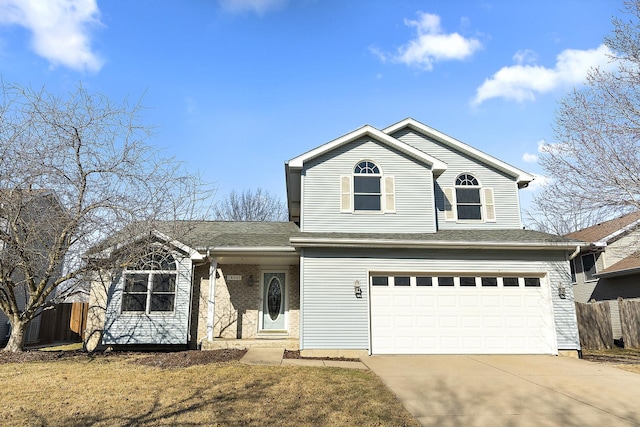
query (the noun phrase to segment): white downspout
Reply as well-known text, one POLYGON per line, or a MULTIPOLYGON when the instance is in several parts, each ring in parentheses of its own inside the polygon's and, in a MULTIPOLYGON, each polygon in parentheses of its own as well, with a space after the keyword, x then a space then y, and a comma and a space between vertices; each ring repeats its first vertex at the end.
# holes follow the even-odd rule
POLYGON ((215 287, 217 268, 217 258, 210 256, 209 249, 207 252, 207 260, 208 258, 210 263, 209 280, 208 310, 207 317, 207 340, 213 340, 214 332, 214 325, 215 303, 215 287))
POLYGON ((581 250, 581 246, 579 245, 577 245, 575 251, 569 256, 569 260, 573 260, 580 252, 581 250))

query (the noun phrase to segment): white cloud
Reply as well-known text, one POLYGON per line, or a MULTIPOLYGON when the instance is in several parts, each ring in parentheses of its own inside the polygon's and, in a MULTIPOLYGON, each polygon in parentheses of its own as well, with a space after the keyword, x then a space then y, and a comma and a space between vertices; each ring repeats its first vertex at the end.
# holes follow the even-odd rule
POLYGON ((519 65, 531 63, 536 63, 538 56, 534 51, 527 49, 523 50, 520 50, 514 54, 513 59, 519 65))
POLYGON ((546 175, 533 174, 534 178, 534 180, 523 190, 535 192, 539 190, 552 182, 552 178, 545 176, 546 175))
MULTIPOLYGON (((526 152, 525 152, 522 157, 523 161, 530 163, 534 163, 538 161, 539 156, 537 154, 533 154, 526 152)), ((546 141, 542 140, 541 140, 537 142, 537 152, 542 154, 545 150, 544 146, 545 147, 547 146, 546 141)))
POLYGON ((470 56, 483 46, 477 39, 466 38, 458 33, 444 33, 440 25, 440 16, 432 14, 418 12, 418 20, 405 19, 405 25, 416 28, 416 37, 398 49, 397 54, 386 54, 375 48, 370 48, 371 52, 384 61, 390 60, 421 68, 425 70, 431 70, 435 62, 451 60, 461 60, 470 56))
POLYGON ((582 83, 591 68, 598 66, 604 69, 613 69, 614 65, 610 63, 608 55, 612 53, 604 44, 595 49, 587 50, 566 49, 558 55, 555 66, 551 68, 533 64, 525 64, 523 61, 532 59, 530 55, 516 54, 514 58, 518 65, 503 67, 490 78, 486 80, 477 90, 471 104, 478 105, 491 98, 503 98, 519 102, 535 100, 536 96, 559 88, 566 87, 582 83))
POLYGON ((234 13, 252 12, 261 15, 271 10, 276 9, 285 4, 288 0, 220 0, 220 3, 223 8, 229 12, 234 13))
POLYGON ((102 25, 99 18, 99 10, 95 0, 0 0, 0 25, 19 25, 32 32, 32 47, 37 54, 47 59, 53 66, 62 65, 72 69, 83 71, 99 71, 104 62, 91 49, 89 31, 91 27, 102 25))

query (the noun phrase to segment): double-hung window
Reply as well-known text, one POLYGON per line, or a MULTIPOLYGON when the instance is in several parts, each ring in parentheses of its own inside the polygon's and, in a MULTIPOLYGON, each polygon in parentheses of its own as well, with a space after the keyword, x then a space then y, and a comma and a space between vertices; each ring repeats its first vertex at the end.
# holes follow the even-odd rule
POLYGON ((375 162, 368 160, 362 160, 357 163, 349 175, 340 175, 340 211, 344 213, 396 213, 395 188, 395 177, 392 175, 384 174, 380 168, 375 162))
POLYGON ((175 260, 172 255, 163 250, 158 250, 149 253, 133 265, 124 270, 124 289, 122 307, 122 312, 137 312, 150 314, 156 312, 172 312, 175 307, 177 270, 175 260))
POLYGON ((457 208, 457 218, 460 220, 482 220, 481 210, 482 206, 480 196, 480 186, 477 179, 473 175, 467 174, 461 174, 456 180, 455 185, 457 208))
POLYGON ((595 280, 594 274, 597 274, 596 259, 595 254, 589 253, 581 256, 581 258, 584 275, 584 280, 586 281, 595 280))
POLYGON ((463 173, 458 175, 454 183, 455 187, 447 187, 443 188, 444 198, 444 210, 445 220, 450 221, 458 220, 461 221, 481 221, 492 222, 496 221, 496 216, 493 192, 493 188, 483 188, 477 178, 473 175, 469 173, 463 173))
POLYGON ((381 211, 381 177, 379 169, 375 163, 368 161, 362 161, 355 166, 354 171, 354 211, 381 211))

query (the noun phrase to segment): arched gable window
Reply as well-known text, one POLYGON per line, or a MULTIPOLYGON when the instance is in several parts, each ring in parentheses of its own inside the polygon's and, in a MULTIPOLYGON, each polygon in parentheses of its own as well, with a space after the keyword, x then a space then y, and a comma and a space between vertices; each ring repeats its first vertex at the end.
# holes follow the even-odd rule
POLYGON ((482 208, 480 192, 481 187, 477 179, 472 174, 463 173, 456 178, 455 185, 457 213, 457 218, 460 220, 482 220, 482 208))
POLYGON ((149 314, 155 312, 169 312, 174 310, 175 305, 177 269, 175 259, 169 252, 163 249, 155 249, 144 256, 134 264, 124 270, 124 290, 122 302, 122 312, 140 312, 149 314))
POLYGON ((380 170, 376 164, 370 161, 361 161, 355 166, 353 179, 354 197, 354 211, 381 211, 381 197, 382 195, 380 182, 381 178, 380 170))

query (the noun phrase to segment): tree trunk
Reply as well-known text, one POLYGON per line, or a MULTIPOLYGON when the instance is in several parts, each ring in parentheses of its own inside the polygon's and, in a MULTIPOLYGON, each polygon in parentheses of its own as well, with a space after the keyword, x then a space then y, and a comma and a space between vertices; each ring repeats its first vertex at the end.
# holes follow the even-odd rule
POLYGON ((28 321, 15 320, 11 320, 11 334, 8 343, 3 351, 8 352, 19 352, 23 351, 24 344, 26 331, 28 325, 28 321))

